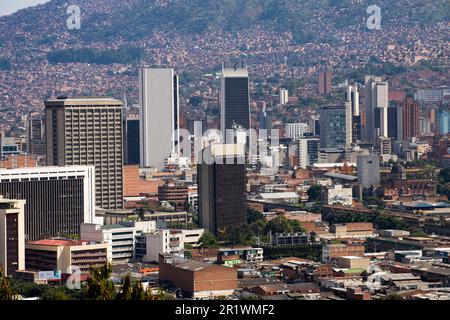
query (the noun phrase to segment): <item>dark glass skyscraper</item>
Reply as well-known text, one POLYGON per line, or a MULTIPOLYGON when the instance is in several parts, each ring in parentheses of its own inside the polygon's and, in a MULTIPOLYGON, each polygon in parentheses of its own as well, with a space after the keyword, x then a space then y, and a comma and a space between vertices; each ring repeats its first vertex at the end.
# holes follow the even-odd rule
POLYGON ((124 142, 125 160, 125 164, 130 165, 140 165, 140 121, 138 117, 129 117, 125 119, 124 128, 124 142))
POLYGON ((241 160, 245 157, 243 145, 212 145, 204 151, 208 153, 215 161, 211 164, 204 163, 197 165, 198 175, 199 213, 199 223, 201 227, 217 235, 224 227, 234 226, 246 223, 246 172, 245 161, 238 161, 239 157, 241 160))
POLYGON ((247 68, 243 63, 237 63, 234 65, 230 65, 224 64, 222 69, 221 90, 221 129, 225 135, 225 130, 240 127, 244 129, 250 129, 250 116, 249 103, 250 99, 249 94, 249 80, 247 68))

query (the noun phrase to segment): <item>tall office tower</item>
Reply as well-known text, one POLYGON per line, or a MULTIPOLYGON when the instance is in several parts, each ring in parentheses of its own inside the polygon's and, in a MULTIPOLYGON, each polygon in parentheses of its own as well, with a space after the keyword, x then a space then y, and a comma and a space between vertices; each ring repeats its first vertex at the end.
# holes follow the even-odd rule
POLYGON ((287 123, 286 126, 285 131, 286 131, 285 135, 287 138, 298 139, 303 137, 305 133, 307 133, 311 132, 309 125, 305 123, 287 123))
POLYGON ((419 102, 414 101, 412 98, 407 98, 403 103, 402 101, 403 117, 403 135, 404 140, 408 140, 414 137, 420 136, 420 109, 419 102))
POLYGON ((279 90, 279 100, 280 106, 284 106, 288 104, 289 97, 289 93, 287 89, 282 88, 282 89, 279 90))
POLYGON ((365 188, 369 188, 375 186, 379 184, 381 180, 380 173, 380 159, 378 155, 363 155, 357 157, 357 161, 358 183, 365 188))
POLYGON ((0 195, 9 199, 26 199, 25 228, 26 240, 37 240, 48 237, 56 237, 65 235, 80 234, 80 223, 98 223, 95 214, 95 168, 91 166, 68 166, 64 167, 40 167, 13 169, 0 169, 0 195))
POLYGON ((353 136, 352 141, 355 142, 362 140, 361 131, 361 116, 360 111, 359 94, 359 90, 357 86, 355 85, 349 85, 347 86, 346 97, 346 101, 350 102, 352 106, 353 127, 352 130, 353 136))
POLYGON ((403 141, 403 112, 401 107, 396 105, 392 105, 388 107, 388 135, 387 137, 391 139, 393 141, 403 141))
POLYGON ((330 71, 321 71, 323 72, 319 72, 319 95, 330 95, 332 91, 332 72, 330 71))
POLYGON ((250 99, 249 90, 249 77, 247 68, 244 63, 237 63, 233 65, 228 65, 224 62, 222 70, 220 99, 221 111, 221 126, 222 134, 225 138, 227 134, 226 130, 232 130, 238 127, 246 130, 250 129, 250 108, 249 103, 250 99))
POLYGON ((369 142, 375 143, 376 137, 381 136, 388 137, 387 119, 388 97, 388 83, 384 81, 380 77, 366 76, 365 87, 365 102, 366 108, 365 112, 366 116, 366 140, 369 142))
POLYGON ((3 271, 6 276, 12 276, 17 270, 25 270, 25 248, 24 211, 25 200, 10 200, 0 197, 0 265, 3 271))
POLYGON ((202 152, 215 161, 204 162, 197 166, 198 174, 199 216, 199 223, 201 227, 217 235, 219 231, 225 227, 238 225, 246 223, 246 173, 245 158, 243 162, 242 160, 245 156, 244 146, 238 144, 230 145, 215 144, 217 145, 211 145, 202 152))
POLYGON ((351 104, 347 101, 344 105, 336 106, 325 106, 320 109, 320 130, 321 148, 334 148, 350 146, 352 142, 352 119, 351 104))
POLYGON ((45 156, 46 154, 45 134, 44 125, 44 121, 43 116, 38 116, 30 115, 28 120, 27 135, 27 144, 28 154, 36 155, 41 156, 45 156))
POLYGON ((140 142, 140 161, 141 167, 146 168, 152 167, 160 170, 164 169, 166 160, 170 157, 179 155, 178 145, 179 139, 179 109, 178 76, 174 75, 174 70, 170 68, 141 68, 139 78, 139 99, 141 107, 140 142))
POLYGON ((130 165, 140 165, 140 121, 138 116, 127 116, 124 121, 124 159, 125 164, 130 165))
POLYGON ((298 147, 297 151, 298 161, 298 166, 303 169, 307 169, 307 167, 319 162, 318 161, 320 138, 302 138, 298 140, 298 147))
POLYGON ((450 131, 450 116, 449 111, 440 109, 438 112, 437 119, 438 117, 439 133, 441 135, 447 135, 450 131))
POLYGON ((105 209, 123 209, 123 139, 122 102, 111 98, 97 98, 93 97, 75 98, 70 99, 63 97, 58 99, 46 101, 46 131, 47 153, 47 164, 51 166, 86 165, 95 166, 96 198, 96 206, 105 209))

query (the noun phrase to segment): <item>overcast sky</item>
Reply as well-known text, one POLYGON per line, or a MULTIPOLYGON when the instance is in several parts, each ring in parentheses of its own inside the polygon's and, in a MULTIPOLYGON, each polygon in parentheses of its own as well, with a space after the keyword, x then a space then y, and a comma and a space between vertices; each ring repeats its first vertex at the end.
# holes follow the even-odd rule
POLYGON ((0 16, 7 15, 8 15, 15 12, 20 9, 28 7, 37 5, 38 4, 47 2, 50 0, 0 0, 0 16))

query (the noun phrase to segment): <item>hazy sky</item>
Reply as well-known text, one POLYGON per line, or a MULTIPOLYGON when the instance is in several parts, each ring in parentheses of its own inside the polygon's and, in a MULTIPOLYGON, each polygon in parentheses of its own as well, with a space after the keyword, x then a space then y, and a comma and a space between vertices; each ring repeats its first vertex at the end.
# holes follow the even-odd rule
POLYGON ((50 1, 48 0, 0 0, 0 16, 7 15, 8 15, 15 12, 20 9, 39 4, 44 3, 50 1))

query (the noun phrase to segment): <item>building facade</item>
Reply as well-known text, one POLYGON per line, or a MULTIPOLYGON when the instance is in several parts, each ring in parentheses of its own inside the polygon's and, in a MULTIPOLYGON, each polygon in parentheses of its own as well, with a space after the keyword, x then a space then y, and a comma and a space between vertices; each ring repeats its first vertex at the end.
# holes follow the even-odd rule
POLYGON ((138 116, 130 117, 125 118, 124 125, 124 160, 126 165, 140 165, 140 121, 138 116))
POLYGON ((242 224, 246 222, 246 170, 244 149, 244 145, 212 145, 203 151, 214 161, 210 164, 204 163, 198 165, 199 222, 200 227, 205 229, 215 234, 222 228, 242 224))
POLYGON ((351 104, 347 101, 343 106, 325 106, 320 109, 320 130, 321 148, 334 148, 350 146, 352 142, 352 125, 351 104))
POLYGON ((224 63, 222 69, 220 98, 221 116, 221 129, 224 136, 226 135, 226 130, 232 130, 238 127, 246 130, 250 129, 250 104, 249 81, 249 77, 247 67, 242 63, 237 63, 234 65, 228 65, 224 63))
POLYGON ((105 209, 123 209, 123 139, 122 102, 111 98, 98 98, 92 97, 67 99, 63 97, 59 99, 46 101, 46 131, 47 153, 47 165, 54 166, 88 165, 95 166, 96 200, 96 206, 105 209))
POLYGON ((159 169, 163 169, 167 158, 178 153, 179 129, 179 101, 178 84, 179 80, 173 69, 169 68, 165 69, 144 68, 140 70, 139 79, 139 102, 141 107, 140 118, 140 163, 142 168, 147 168, 151 167, 159 169))
POLYGON ((26 200, 11 200, 0 197, 0 266, 2 269, 4 275, 11 276, 17 271, 25 269, 25 225, 24 220, 26 200))
POLYGON ((0 195, 6 198, 13 199, 26 199, 25 212, 25 236, 27 241, 33 241, 48 237, 55 237, 65 235, 73 235, 80 234, 80 223, 93 223, 97 220, 95 216, 95 169, 91 166, 70 166, 66 167, 41 167, 0 170, 0 195))

